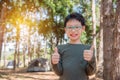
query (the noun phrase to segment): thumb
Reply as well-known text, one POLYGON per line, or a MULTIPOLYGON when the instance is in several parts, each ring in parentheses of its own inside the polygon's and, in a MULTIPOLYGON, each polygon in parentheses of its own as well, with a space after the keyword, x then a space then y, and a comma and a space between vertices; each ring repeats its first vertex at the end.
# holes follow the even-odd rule
POLYGON ((55 47, 54 52, 56 54, 58 54, 58 49, 59 48, 55 47))
POLYGON ((91 51, 94 51, 94 46, 93 44, 90 48, 91 51))

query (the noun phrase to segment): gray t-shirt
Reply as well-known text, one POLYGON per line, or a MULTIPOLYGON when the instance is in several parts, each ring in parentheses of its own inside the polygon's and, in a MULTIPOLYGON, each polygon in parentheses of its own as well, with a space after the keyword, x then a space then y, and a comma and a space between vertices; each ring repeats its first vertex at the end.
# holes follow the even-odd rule
POLYGON ((90 49, 90 46, 82 44, 73 44, 67 43, 69 44, 59 45, 58 47, 58 51, 60 55, 60 60, 58 64, 54 65, 52 63, 53 69, 54 70, 56 74, 60 76, 59 80, 88 80, 88 75, 90 75, 94 73, 96 69, 95 57, 93 56, 92 60, 89 62, 85 61, 83 57, 83 51, 87 49, 90 49))

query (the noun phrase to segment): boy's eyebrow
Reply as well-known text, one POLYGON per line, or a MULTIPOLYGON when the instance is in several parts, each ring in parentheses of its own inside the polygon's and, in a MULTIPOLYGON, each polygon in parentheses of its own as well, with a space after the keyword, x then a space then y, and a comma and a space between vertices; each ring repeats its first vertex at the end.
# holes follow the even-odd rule
MULTIPOLYGON (((79 24, 75 24, 77 25, 68 25, 69 26, 83 26, 79 24)), ((66 26, 67 26, 67 25, 66 25, 66 26)))
POLYGON ((65 26, 68 27, 83 27, 81 26, 65 26))

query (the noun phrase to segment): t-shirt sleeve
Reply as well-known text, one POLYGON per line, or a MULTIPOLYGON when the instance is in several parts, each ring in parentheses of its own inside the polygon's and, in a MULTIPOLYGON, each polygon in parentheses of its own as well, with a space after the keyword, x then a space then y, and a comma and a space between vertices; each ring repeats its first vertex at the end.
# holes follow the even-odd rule
POLYGON ((96 71, 96 64, 95 55, 95 51, 93 54, 93 57, 91 61, 87 62, 86 71, 87 75, 91 75, 95 73, 96 71))
POLYGON ((57 48, 58 48, 58 52, 60 55, 60 59, 58 64, 52 64, 52 67, 55 73, 59 76, 61 76, 63 73, 63 69, 62 64, 61 53, 59 45, 57 48))

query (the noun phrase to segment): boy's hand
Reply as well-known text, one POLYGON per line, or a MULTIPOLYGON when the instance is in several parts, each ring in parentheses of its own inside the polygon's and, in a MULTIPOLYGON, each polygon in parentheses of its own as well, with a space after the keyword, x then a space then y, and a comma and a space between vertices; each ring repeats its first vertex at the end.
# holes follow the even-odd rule
POLYGON ((92 60, 94 47, 92 45, 90 49, 91 50, 84 50, 84 55, 83 53, 84 59, 84 60, 89 61, 91 61, 92 60))
POLYGON ((60 59, 60 53, 59 55, 58 51, 57 47, 56 47, 53 54, 52 55, 52 64, 58 64, 58 63, 60 59))

